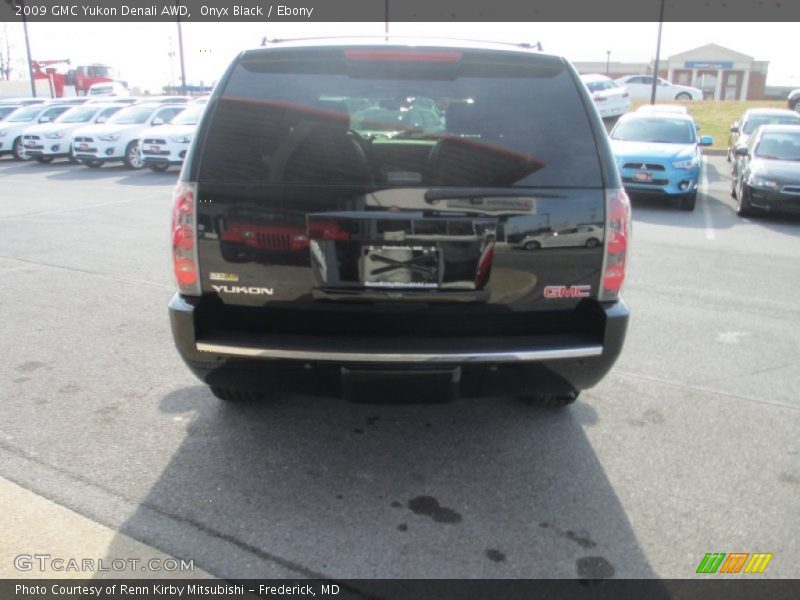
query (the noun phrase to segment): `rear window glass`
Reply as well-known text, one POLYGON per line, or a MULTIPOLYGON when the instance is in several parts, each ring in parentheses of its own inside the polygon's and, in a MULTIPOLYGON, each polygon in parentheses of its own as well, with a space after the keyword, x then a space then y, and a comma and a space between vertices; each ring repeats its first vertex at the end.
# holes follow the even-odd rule
POLYGON ((279 50, 247 56, 236 66, 213 112, 198 177, 205 181, 365 185, 369 186, 602 187, 597 150, 586 110, 571 72, 560 62, 548 58, 499 52, 415 49, 414 59, 403 58, 407 49, 354 50, 279 50))

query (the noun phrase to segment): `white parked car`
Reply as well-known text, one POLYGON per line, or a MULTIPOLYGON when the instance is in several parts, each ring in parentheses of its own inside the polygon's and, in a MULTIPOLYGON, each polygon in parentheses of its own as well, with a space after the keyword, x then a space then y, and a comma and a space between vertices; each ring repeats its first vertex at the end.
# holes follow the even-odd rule
POLYGON ((581 75, 580 78, 589 91, 595 106, 601 117, 606 118, 617 117, 629 111, 631 104, 631 100, 630 95, 627 90, 608 77, 598 74, 588 74, 586 75, 581 75))
POLYGON ((118 82, 102 82, 91 85, 86 95, 90 97, 101 96, 130 96, 130 90, 122 84, 118 82))
POLYGON ((102 104, 98 103, 72 107, 50 123, 42 123, 28 127, 23 134, 23 145, 25 153, 28 158, 34 158, 41 163, 48 163, 58 157, 69 157, 72 162, 77 162, 71 153, 74 132, 83 126, 93 123, 104 123, 115 113, 125 106, 124 104, 102 104))
POLYGON ((138 169, 144 166, 139 150, 138 140, 142 131, 150 127, 167 124, 178 114, 185 109, 185 105, 143 104, 135 104, 121 109, 104 124, 91 125, 77 130, 74 135, 73 144, 73 152, 75 157, 87 166, 94 168, 102 166, 105 162, 122 161, 128 168, 138 169))
POLYGON ((32 125, 39 123, 49 123, 72 107, 68 105, 56 104, 47 104, 41 105, 37 104, 18 108, 4 119, 0 124, 0 156, 11 153, 16 160, 26 160, 30 159, 25 153, 23 145, 23 132, 32 125))
POLYGON ((170 165, 181 165, 185 157, 205 106, 198 104, 190 104, 187 108, 173 119, 169 125, 164 125, 147 129, 140 133, 139 146, 144 165, 157 172, 168 170, 170 165))
POLYGON ((603 242, 603 227, 594 225, 583 225, 576 227, 566 228, 556 231, 550 231, 523 237, 515 246, 527 250, 536 250, 542 248, 565 247, 587 247, 592 248, 597 247, 603 242))
MULTIPOLYGON (((701 90, 693 87, 674 84, 662 78, 657 78, 656 91, 656 100, 703 100, 703 94, 701 90)), ((653 79, 653 75, 630 75, 615 80, 619 85, 626 86, 632 98, 637 99, 650 99, 653 79)))

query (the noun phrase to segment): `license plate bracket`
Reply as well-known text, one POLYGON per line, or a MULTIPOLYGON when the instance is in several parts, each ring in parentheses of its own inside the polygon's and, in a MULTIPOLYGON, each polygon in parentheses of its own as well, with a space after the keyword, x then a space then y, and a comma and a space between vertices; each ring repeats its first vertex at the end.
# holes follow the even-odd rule
POLYGON ((388 404, 443 403, 458 399, 461 376, 461 367, 422 368, 416 369, 398 369, 362 367, 341 367, 343 397, 347 400, 355 403, 388 404))
POLYGON ((442 271, 440 263, 441 255, 439 249, 432 245, 397 245, 369 244, 362 247, 361 260, 361 279, 365 287, 396 289, 438 289, 441 283, 440 277, 442 271))

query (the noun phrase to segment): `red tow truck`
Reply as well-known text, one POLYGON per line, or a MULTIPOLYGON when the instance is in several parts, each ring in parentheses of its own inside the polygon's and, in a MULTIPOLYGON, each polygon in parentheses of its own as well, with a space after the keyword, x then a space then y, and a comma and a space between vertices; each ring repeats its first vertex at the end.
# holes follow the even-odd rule
POLYGON ((111 82, 117 80, 111 67, 98 63, 77 66, 64 72, 51 65, 70 64, 70 59, 58 59, 54 60, 30 61, 34 80, 49 80, 51 96, 55 98, 64 97, 65 86, 73 86, 77 96, 85 96, 91 86, 96 83, 111 82))

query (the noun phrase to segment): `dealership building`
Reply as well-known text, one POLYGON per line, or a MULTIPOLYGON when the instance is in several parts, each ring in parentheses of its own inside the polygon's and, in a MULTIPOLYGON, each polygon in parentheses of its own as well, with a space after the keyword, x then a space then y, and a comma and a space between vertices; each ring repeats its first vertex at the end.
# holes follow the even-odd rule
MULTIPOLYGON (((733 100, 761 100, 766 98, 766 81, 769 62, 756 60, 752 57, 712 43, 688 51, 673 55, 661 60, 659 64, 658 75, 676 84, 693 86, 703 90, 704 99, 733 100)), ((628 75, 649 74, 653 73, 653 63, 628 63, 607 61, 603 62, 574 62, 576 69, 583 74, 595 73, 606 74, 613 79, 628 75)))

